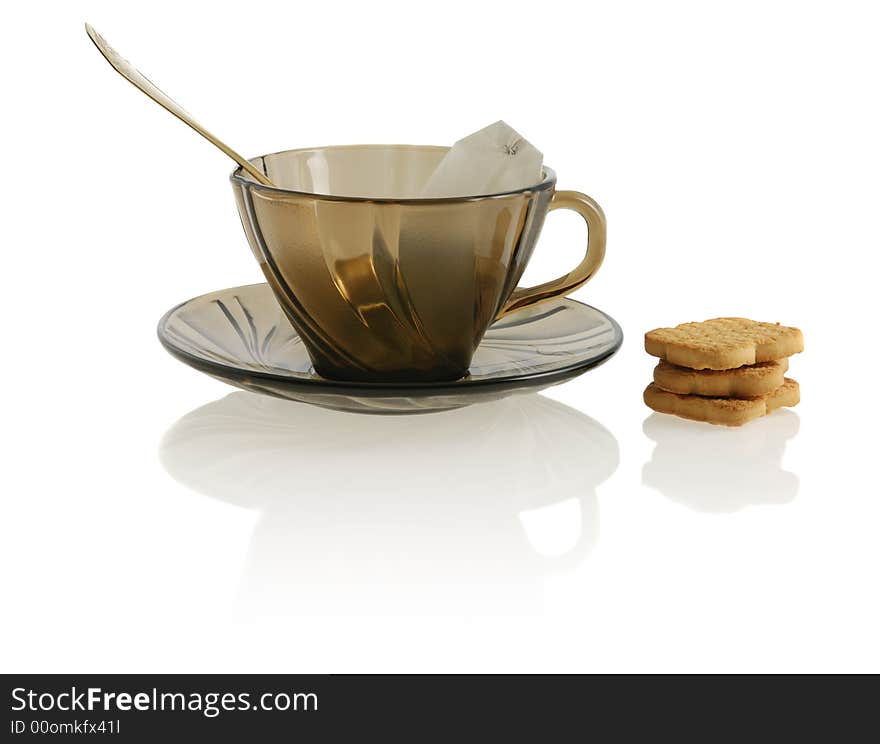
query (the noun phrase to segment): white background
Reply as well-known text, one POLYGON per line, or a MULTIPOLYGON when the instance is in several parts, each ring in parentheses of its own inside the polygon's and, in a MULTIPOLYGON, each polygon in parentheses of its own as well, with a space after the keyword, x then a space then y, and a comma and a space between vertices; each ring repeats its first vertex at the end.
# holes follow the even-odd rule
MULTIPOLYGON (((259 3, 29 3, 7 7, 0 55, 3 79, 3 431, 0 649, 3 671, 879 671, 877 317, 880 173, 877 20, 870 4, 838 3, 259 3), (436 416, 374 420, 275 403, 278 432, 228 411, 254 402, 169 358, 155 338, 155 322, 168 307, 203 292, 262 280, 243 236, 227 179, 232 163, 117 76, 86 39, 85 20, 220 136, 249 156, 299 146, 371 142, 446 144, 502 117, 542 149, 562 188, 582 189, 604 205, 609 225, 607 261, 594 281, 574 295, 614 315, 626 332, 624 347, 607 365, 546 394, 570 407, 571 433, 548 425, 549 402, 524 400, 436 416), (802 405, 734 432, 649 415, 640 398, 654 365, 641 348, 649 328, 720 315, 740 315, 802 327, 808 350, 792 360, 791 375, 802 383, 802 405), (184 415, 211 404, 179 426, 217 426, 193 457, 169 431, 184 415)), ((526 277, 533 283, 570 269, 581 251, 583 228, 575 215, 553 214, 526 277)))

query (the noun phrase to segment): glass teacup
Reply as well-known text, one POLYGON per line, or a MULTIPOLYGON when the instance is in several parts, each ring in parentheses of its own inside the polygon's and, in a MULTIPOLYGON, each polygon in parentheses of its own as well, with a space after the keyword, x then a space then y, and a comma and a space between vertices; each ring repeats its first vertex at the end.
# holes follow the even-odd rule
POLYGON ((283 310, 302 339, 319 374, 330 379, 379 382, 455 380, 466 374, 473 354, 489 325, 504 315, 568 294, 589 280, 598 269, 604 256, 606 228, 602 209, 586 195, 572 191, 555 191, 556 176, 546 167, 539 182, 509 193, 421 199, 416 196, 449 148, 399 145, 358 145, 291 150, 258 157, 252 161, 276 186, 258 184, 241 169, 232 172, 231 179, 242 223, 252 249, 283 310), (573 209, 585 219, 589 229, 587 251, 580 265, 564 276, 531 288, 517 288, 548 211, 559 208, 573 209))

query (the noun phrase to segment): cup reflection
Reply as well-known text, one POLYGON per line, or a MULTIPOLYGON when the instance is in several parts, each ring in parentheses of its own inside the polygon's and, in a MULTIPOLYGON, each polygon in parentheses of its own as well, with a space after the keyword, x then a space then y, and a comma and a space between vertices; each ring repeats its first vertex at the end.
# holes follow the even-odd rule
POLYGON ((721 513, 735 512, 751 505, 786 503, 796 498, 800 481, 795 474, 782 470, 781 463, 787 441, 796 435, 799 427, 799 416, 791 410, 784 409, 738 428, 730 428, 688 421, 657 413, 650 415, 643 424, 643 432, 656 443, 651 460, 643 466, 642 483, 659 491, 669 498, 697 511, 721 513))
POLYGON ((427 416, 388 417, 347 414, 240 391, 184 415, 164 436, 159 452, 164 467, 176 480, 208 496, 260 511, 241 580, 240 607, 245 613, 318 614, 452 613, 457 615, 539 612, 545 576, 575 566, 592 550, 598 536, 597 486, 615 471, 619 458, 617 442, 611 433, 588 416, 542 396, 526 395, 427 416))

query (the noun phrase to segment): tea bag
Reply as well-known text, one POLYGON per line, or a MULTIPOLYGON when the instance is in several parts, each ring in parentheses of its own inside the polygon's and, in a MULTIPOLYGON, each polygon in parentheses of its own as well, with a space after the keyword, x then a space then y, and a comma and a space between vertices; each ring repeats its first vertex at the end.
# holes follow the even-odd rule
POLYGON ((541 180, 543 156, 537 149, 503 121, 499 121, 456 142, 444 157, 426 183, 420 195, 424 198, 432 198, 503 193, 536 184, 541 180))

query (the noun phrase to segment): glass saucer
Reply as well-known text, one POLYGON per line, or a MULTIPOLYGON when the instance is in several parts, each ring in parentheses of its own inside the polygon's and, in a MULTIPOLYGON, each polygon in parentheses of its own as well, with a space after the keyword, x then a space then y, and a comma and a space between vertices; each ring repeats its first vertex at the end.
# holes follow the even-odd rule
POLYGON ((474 356, 468 376, 452 382, 424 383, 384 383, 337 381, 324 378, 315 372, 303 343, 286 318, 266 283, 219 290, 187 301, 168 311, 158 323, 158 339, 174 357, 199 370, 240 388, 333 409, 365 413, 398 414, 446 410, 526 392, 532 392, 569 380, 606 361, 620 348, 623 336, 616 321, 597 309, 565 297, 506 317, 490 326, 474 356))

